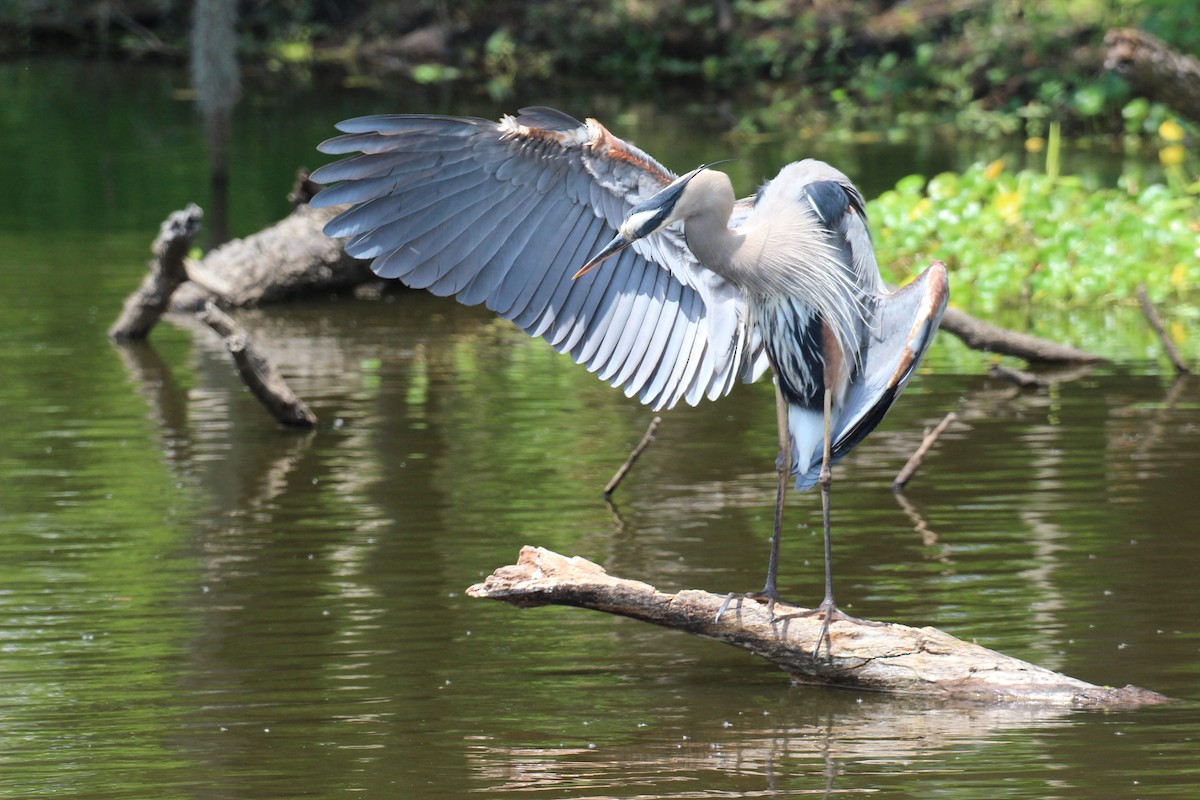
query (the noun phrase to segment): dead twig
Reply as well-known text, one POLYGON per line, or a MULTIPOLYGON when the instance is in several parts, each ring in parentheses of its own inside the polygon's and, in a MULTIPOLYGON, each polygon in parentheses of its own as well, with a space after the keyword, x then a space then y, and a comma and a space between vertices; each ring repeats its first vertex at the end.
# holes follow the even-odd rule
POLYGON ((901 491, 915 474, 919 468, 925 456, 937 440, 950 424, 957 420, 959 415, 952 411, 944 417, 932 431, 927 431, 921 444, 908 460, 895 478, 893 484, 894 491, 901 491))
POLYGON ((684 590, 670 595, 642 582, 610 576, 602 567, 579 557, 568 558, 543 548, 523 547, 517 564, 499 568, 486 580, 467 589, 469 597, 497 599, 521 608, 554 604, 585 608, 620 615, 716 640, 751 651, 784 669, 797 681, 828 686, 998 704, 1015 703, 1065 707, 1116 707, 1168 703, 1172 699, 1137 687, 1111 688, 1090 684, 955 638, 932 627, 916 628, 890 623, 862 624, 838 619, 830 625, 830 659, 812 658, 822 620, 816 616, 779 620, 781 616, 804 610, 777 601, 773 615, 766 602, 743 600, 717 621, 716 614, 726 597, 700 590, 684 590))
POLYGON ((610 498, 635 463, 649 445, 654 441, 657 429, 661 421, 661 417, 655 416, 650 423, 643 437, 605 487, 603 494, 606 499, 610 498))
POLYGON ((1166 354, 1172 363, 1177 374, 1182 375, 1192 374, 1190 370, 1183 361, 1177 349, 1167 333, 1155 308, 1149 298, 1144 284, 1139 284, 1137 292, 1142 311, 1148 323, 1158 337, 1166 354))
POLYGON ((125 300, 123 311, 108 332, 110 339, 121 341, 145 339, 166 309, 174 292, 187 278, 185 258, 199 229, 203 213, 199 206, 190 204, 183 210, 173 212, 162 224, 152 247, 154 257, 149 263, 149 272, 138 289, 125 300))
POLYGON ((282 424, 295 427, 310 428, 317 426, 317 418, 307 405, 293 393, 271 361, 252 342, 248 334, 229 316, 209 302, 197 317, 224 338, 226 346, 233 358, 241 377, 251 391, 276 420, 282 424))

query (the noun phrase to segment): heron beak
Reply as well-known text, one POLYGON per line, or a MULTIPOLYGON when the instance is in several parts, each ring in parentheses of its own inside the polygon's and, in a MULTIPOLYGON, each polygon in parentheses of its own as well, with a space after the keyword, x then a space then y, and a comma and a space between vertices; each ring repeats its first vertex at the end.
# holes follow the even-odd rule
POLYGON ((572 280, 577 279, 591 270, 605 260, 623 250, 631 244, 632 240, 627 239, 621 234, 619 234, 572 276, 572 280))

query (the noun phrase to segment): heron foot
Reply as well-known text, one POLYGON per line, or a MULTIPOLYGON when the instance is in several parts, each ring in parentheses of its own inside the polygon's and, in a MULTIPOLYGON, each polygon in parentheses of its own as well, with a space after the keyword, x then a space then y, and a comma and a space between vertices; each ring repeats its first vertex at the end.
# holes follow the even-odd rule
POLYGON ((774 618, 774 621, 783 621, 796 618, 822 617, 822 625, 812 655, 813 662, 818 659, 822 643, 825 643, 828 660, 832 660, 832 645, 829 630, 831 623, 835 621, 843 621, 861 625, 881 627, 886 623, 858 618, 845 613, 839 609, 831 598, 827 599, 814 609, 792 613, 774 618))
POLYGON ((736 600, 739 610, 743 600, 749 599, 761 602, 765 601, 767 605, 767 613, 774 622, 774 607, 779 598, 776 591, 765 589, 757 592, 732 592, 726 595, 714 618, 714 623, 719 623, 723 615, 728 609, 732 602, 736 600))

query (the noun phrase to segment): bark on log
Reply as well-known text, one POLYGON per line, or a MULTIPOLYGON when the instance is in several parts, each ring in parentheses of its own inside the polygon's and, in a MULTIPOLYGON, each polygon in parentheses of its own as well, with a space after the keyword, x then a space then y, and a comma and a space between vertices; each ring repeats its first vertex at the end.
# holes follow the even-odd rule
POLYGON ((350 287, 374 279, 368 263, 346 255, 340 240, 325 237, 322 229, 325 223, 344 208, 315 209, 305 203, 296 207, 290 215, 279 222, 243 239, 234 239, 207 254, 202 260, 189 262, 186 267, 190 283, 183 285, 172 300, 172 308, 177 311, 198 312, 208 300, 223 306, 245 306, 275 301, 302 294, 350 287))
MULTIPOLYGON (((667 594, 646 583, 609 576, 602 567, 578 557, 568 558, 545 549, 525 546, 516 564, 498 569, 482 583, 467 588, 468 596, 501 600, 522 608, 553 604, 585 608, 612 613, 711 638, 741 647, 769 660, 788 672, 797 682, 873 691, 995 703, 1019 703, 1066 707, 1123 707, 1173 702, 1168 697, 1136 687, 1112 688, 1092 685, 955 638, 933 628, 916 628, 887 623, 864 625, 838 620, 830 625, 831 653, 828 660, 812 659, 821 620, 815 617, 773 620, 764 603, 748 600, 733 604, 718 623, 714 618, 725 597, 696 589, 667 594)), ((802 610, 780 602, 775 609, 776 617, 802 610)))
POLYGON ((1149 34, 1133 29, 1117 29, 1109 32, 1104 39, 1107 49, 1105 67, 1125 77, 1140 94, 1163 103, 1179 114, 1200 122, 1200 61, 1192 57, 1176 52, 1165 43, 1149 34))
POLYGON ((940 328, 957 336, 973 349, 981 350, 1019 357, 1032 362, 1057 363, 1092 363, 1106 361, 1103 357, 1065 345, 1052 342, 1031 335, 1010 330, 985 322, 954 308, 946 308, 940 328))
POLYGON ((272 362, 254 345, 249 336, 234 320, 210 302, 197 317, 225 339, 225 343, 245 384, 268 411, 280 423, 291 427, 314 428, 319 420, 307 405, 294 394, 272 362))
POLYGON ((110 338, 116 340, 145 339, 168 306, 175 291, 186 280, 185 257, 200 227, 203 211, 194 204, 189 204, 186 209, 174 212, 162 223, 159 233, 152 245, 153 260, 149 264, 149 272, 138 289, 126 299, 122 312, 108 332, 110 338))

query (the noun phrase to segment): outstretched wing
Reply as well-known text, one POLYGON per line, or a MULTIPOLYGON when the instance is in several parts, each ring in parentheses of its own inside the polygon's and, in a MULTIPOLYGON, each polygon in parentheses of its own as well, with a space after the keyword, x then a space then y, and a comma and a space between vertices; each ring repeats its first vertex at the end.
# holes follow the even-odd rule
MULTIPOLYGON (((931 343, 942 317, 949 295, 947 270, 941 262, 935 261, 915 279, 895 291, 878 295, 870 322, 860 368, 853 378, 847 392, 842 413, 831 433, 831 456, 834 461, 841 459, 877 426, 909 381, 931 343)), ((797 478, 796 487, 802 490, 817 483, 821 466, 819 458, 814 465, 797 478)))
POLYGON ((629 209, 676 177, 648 155, 613 135, 593 119, 583 123, 550 108, 527 108, 496 123, 474 118, 410 115, 366 116, 338 124, 345 134, 322 143, 321 152, 358 155, 319 168, 311 177, 319 183, 341 182, 314 197, 313 206, 352 205, 325 226, 329 236, 348 237, 347 253, 372 261, 375 273, 471 305, 480 303, 574 358, 600 377, 656 409, 726 394, 737 379, 755 380, 767 366, 759 338, 751 328, 741 292, 696 262, 678 229, 668 229, 636 243, 600 268, 572 281, 572 274, 613 237, 629 209))

